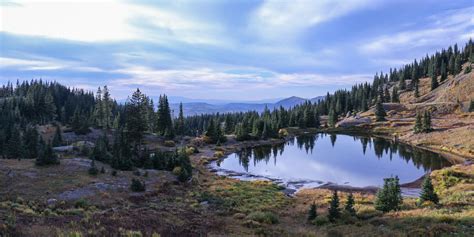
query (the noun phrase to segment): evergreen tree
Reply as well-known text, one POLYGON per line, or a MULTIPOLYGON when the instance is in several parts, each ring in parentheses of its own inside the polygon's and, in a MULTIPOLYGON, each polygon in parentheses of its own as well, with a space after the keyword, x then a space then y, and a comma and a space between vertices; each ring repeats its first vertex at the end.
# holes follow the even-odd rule
POLYGON ((392 90, 392 94, 391 101, 393 103, 398 103, 400 102, 399 98, 398 87, 396 86, 394 86, 392 90))
POLYGON ((174 138, 174 130, 171 117, 171 111, 170 109, 168 100, 166 95, 162 95, 164 96, 160 96, 157 114, 157 126, 156 124, 158 134, 163 135, 170 139, 174 138))
POLYGON ((179 108, 179 114, 178 118, 176 122, 176 133, 179 135, 184 135, 184 120, 183 107, 182 103, 180 103, 179 108))
POLYGON ((461 60, 462 60, 460 55, 457 55, 455 59, 454 66, 454 75, 456 75, 460 73, 462 69, 461 60))
POLYGON ((419 87, 418 83, 415 83, 414 86, 414 94, 415 98, 418 98, 420 96, 419 93, 419 87))
POLYGON ((24 144, 25 150, 24 154, 25 158, 33 159, 38 157, 38 149, 39 135, 35 127, 31 126, 26 129, 24 136, 24 144))
POLYGON ((42 148, 37 159, 35 164, 39 166, 54 165, 58 165, 60 162, 57 156, 53 151, 51 144, 49 144, 45 145, 44 142, 41 142, 42 146, 42 148))
POLYGON ((112 103, 113 103, 107 86, 105 85, 103 88, 102 102, 103 114, 103 120, 102 124, 104 128, 108 129, 112 127, 112 103))
POLYGON ((405 90, 406 88, 406 82, 404 77, 401 77, 400 82, 399 80, 399 84, 400 90, 405 90))
POLYGON ((376 209, 384 212, 388 212, 394 210, 399 210, 401 205, 403 201, 401 194, 401 190, 398 177, 393 178, 385 178, 383 188, 378 191, 376 195, 375 206, 376 209))
POLYGON ((356 212, 354 208, 355 202, 354 198, 352 193, 349 193, 347 201, 345 205, 345 211, 347 211, 350 215, 355 216, 356 212))
POLYGON ((431 113, 429 111, 425 111, 424 113, 422 125, 422 131, 425 132, 430 132, 432 130, 431 121, 431 113))
POLYGON ((10 138, 7 143, 6 148, 6 155, 8 158, 15 159, 21 159, 23 155, 23 150, 24 148, 22 143, 22 139, 19 128, 18 127, 14 127, 11 134, 10 138))
POLYGON ((310 206, 310 208, 308 214, 308 221, 312 221, 312 220, 316 219, 317 215, 317 207, 314 201, 310 206))
POLYGON ((144 96, 138 88, 133 94, 132 97, 126 105, 127 113, 126 121, 127 133, 129 141, 133 143, 135 147, 140 147, 142 140, 144 132, 147 130, 147 126, 145 116, 144 100, 144 96))
POLYGON ((431 90, 432 90, 436 89, 439 85, 436 74, 433 73, 433 74, 431 78, 431 90))
POLYGON ((99 171, 96 166, 95 161, 96 160, 92 160, 90 167, 88 170, 88 174, 94 176, 96 176, 99 172, 99 171))
POLYGON ((378 100, 376 104, 375 111, 376 121, 385 121, 385 119, 386 113, 380 100, 378 100))
POLYGON ((335 126, 337 122, 337 115, 334 110, 335 109, 331 109, 328 116, 328 125, 331 127, 335 127, 335 126))
POLYGON ((423 128, 422 117, 420 113, 417 113, 416 116, 415 124, 413 129, 414 133, 419 133, 423 132, 423 128))
POLYGON ((453 75, 457 74, 454 72, 456 71, 455 66, 455 57, 454 55, 450 55, 452 56, 450 57, 448 65, 449 71, 452 75, 453 75))
POLYGON ((105 117, 103 105, 102 100, 102 91, 100 87, 98 87, 96 94, 96 102, 94 110, 95 124, 100 127, 103 127, 104 117, 105 117))
POLYGON ((438 196, 434 190, 429 173, 425 178, 422 185, 422 188, 419 200, 420 203, 422 203, 426 201, 430 201, 436 204, 440 203, 439 202, 439 200, 438 196))
POLYGON ((320 121, 320 117, 318 111, 316 111, 315 118, 314 126, 315 128, 319 128, 321 125, 320 121))
POLYGON ((339 200, 337 190, 334 190, 333 193, 330 203, 330 207, 328 209, 328 219, 332 222, 339 218, 340 217, 339 200))
POLYGON ((469 109, 468 111, 470 112, 474 112, 474 100, 472 99, 471 98, 469 109))
POLYGON ((56 147, 57 146, 61 146, 63 142, 61 129, 60 126, 61 125, 56 125, 55 133, 52 141, 52 145, 56 147))
POLYGON ((440 68, 441 74, 441 76, 440 81, 442 82, 447 79, 447 70, 446 65, 444 60, 442 60, 441 65, 441 70, 440 68))
POLYGON ((132 159, 132 152, 130 148, 130 146, 126 139, 125 132, 124 134, 123 128, 119 128, 116 132, 116 133, 114 137, 113 152, 112 150, 113 155, 111 160, 111 164, 112 168, 120 170, 131 170, 133 166, 132 159))

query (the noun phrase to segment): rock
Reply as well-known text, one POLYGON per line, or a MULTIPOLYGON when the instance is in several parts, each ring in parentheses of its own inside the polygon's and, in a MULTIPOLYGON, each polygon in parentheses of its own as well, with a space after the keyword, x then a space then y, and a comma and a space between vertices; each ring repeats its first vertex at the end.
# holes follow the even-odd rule
POLYGON ((72 145, 67 145, 69 146, 63 146, 53 147, 53 150, 56 152, 72 152, 74 148, 72 145))
POLYGON ((237 213, 232 216, 236 219, 243 219, 247 216, 245 214, 241 213, 237 213))
POLYGON ((336 124, 336 127, 339 127, 346 128, 361 125, 365 124, 369 124, 371 123, 371 119, 369 117, 365 117, 359 118, 349 117, 351 118, 346 118, 336 124))
POLYGON ((48 207, 49 206, 53 206, 57 203, 57 199, 51 198, 53 199, 48 199, 47 202, 48 207))
POLYGON ((209 206, 209 202, 207 201, 203 201, 199 203, 201 204, 200 205, 205 207, 209 206))

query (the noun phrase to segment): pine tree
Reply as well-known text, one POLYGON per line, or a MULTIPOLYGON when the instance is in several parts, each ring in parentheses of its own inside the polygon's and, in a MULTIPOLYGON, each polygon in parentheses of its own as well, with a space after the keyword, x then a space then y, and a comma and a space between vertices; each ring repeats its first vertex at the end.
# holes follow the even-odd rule
POLYGON ((398 177, 397 176, 394 178, 385 178, 383 188, 379 189, 376 195, 375 208, 380 211, 387 212, 394 210, 399 210, 401 205, 403 201, 401 194, 401 190, 398 177))
POLYGON ((441 74, 441 76, 440 81, 442 82, 447 79, 447 70, 446 65, 444 60, 442 60, 441 65, 441 70, 440 68, 441 74))
POLYGON ((56 147, 57 146, 61 146, 63 142, 61 129, 60 126, 61 125, 56 125, 56 128, 54 136, 52 141, 52 145, 56 147))
POLYGON ((433 75, 431 77, 431 89, 432 91, 438 87, 439 85, 436 74, 434 72, 433 75))
POLYGON ((340 217, 339 200, 337 190, 334 190, 333 193, 330 203, 330 207, 328 209, 328 219, 332 222, 339 218, 340 217))
POLYGON ((95 161, 96 160, 92 160, 90 167, 88 170, 88 174, 94 176, 96 176, 99 172, 99 171, 96 166, 95 161))
POLYGON ((25 158, 33 159, 38 157, 38 149, 39 135, 35 127, 31 126, 26 129, 24 136, 24 144, 25 150, 24 154, 25 158))
POLYGON ((11 134, 10 138, 7 143, 6 148, 6 154, 8 158, 15 159, 21 159, 23 155, 23 146, 22 139, 19 128, 18 127, 14 127, 11 134))
POLYGON ((400 90, 405 90, 406 88, 406 82, 404 77, 402 76, 399 83, 400 90))
POLYGON ((127 113, 126 121, 127 133, 128 137, 135 147, 141 146, 141 144, 144 132, 147 130, 147 126, 145 117, 144 102, 144 96, 138 88, 133 94, 132 97, 126 105, 126 109, 127 113))
POLYGON ((420 96, 419 93, 419 85, 420 84, 416 83, 414 85, 414 94, 415 98, 418 98, 420 96))
POLYGON ((455 55, 451 55, 451 57, 450 57, 448 65, 449 71, 452 75, 453 75, 457 74, 454 72, 456 71, 455 68, 455 55))
POLYGON ((355 216, 356 212, 354 208, 355 202, 354 198, 352 193, 349 193, 346 204, 344 210, 345 208, 345 212, 346 210, 350 215, 355 216))
POLYGON ((377 100, 376 107, 375 106, 375 111, 376 121, 385 121, 385 119, 386 113, 380 100, 377 100))
POLYGON ((314 126, 315 128, 319 128, 321 125, 319 112, 317 111, 316 110, 315 119, 314 126))
POLYGON ((424 113, 422 125, 422 131, 425 132, 430 132, 432 130, 431 119, 431 113, 429 111, 425 111, 424 113))
POLYGON ((49 144, 45 145, 43 141, 41 140, 42 147, 38 157, 35 164, 39 166, 54 165, 58 165, 60 162, 57 156, 54 152, 52 148, 51 144, 49 144))
POLYGON ((413 129, 414 133, 420 133, 424 130, 423 129, 422 117, 420 113, 417 113, 416 116, 415 124, 413 129))
POLYGON ((314 201, 310 206, 310 208, 308 214, 308 221, 312 221, 312 220, 316 219, 317 215, 317 207, 314 201))
POLYGON ((174 138, 174 130, 171 117, 171 111, 170 109, 168 100, 166 95, 162 95, 164 96, 160 96, 158 107, 156 123, 158 124, 156 126, 158 134, 163 135, 170 139, 174 138))
POLYGON ((105 85, 103 88, 102 102, 103 114, 103 121, 102 123, 104 128, 108 129, 112 127, 112 100, 107 86, 105 85))
POLYGON ((461 60, 462 60, 460 55, 457 55, 455 59, 454 66, 454 75, 456 75, 460 73, 462 69, 461 60))
POLYGON ((335 109, 331 109, 328 116, 328 125, 331 127, 335 127, 335 126, 337 122, 337 115, 334 110, 335 109))
POLYGON ((398 103, 400 102, 399 98, 398 87, 396 86, 394 86, 392 90, 392 94, 391 101, 393 103, 398 103))
POLYGON ((436 204, 440 203, 439 202, 439 200, 438 196, 434 190, 434 188, 432 184, 431 179, 429 175, 426 175, 422 185, 422 188, 419 200, 420 204, 426 201, 430 201, 436 204))
POLYGON ((176 133, 179 135, 184 135, 184 120, 183 107, 182 103, 180 103, 179 108, 179 114, 178 118, 176 122, 176 133))
POLYGON ((469 109, 468 111, 470 112, 474 112, 474 100, 472 99, 471 98, 469 109))
POLYGON ((104 117, 104 110, 102 100, 102 91, 100 87, 98 87, 96 94, 96 104, 94 110, 95 124, 100 127, 103 127, 104 117))

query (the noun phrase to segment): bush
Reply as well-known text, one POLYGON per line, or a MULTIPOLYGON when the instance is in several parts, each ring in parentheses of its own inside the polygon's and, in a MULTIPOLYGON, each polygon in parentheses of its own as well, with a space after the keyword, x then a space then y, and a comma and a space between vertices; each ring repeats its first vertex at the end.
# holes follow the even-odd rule
POLYGON ((117 171, 115 170, 114 169, 111 173, 112 176, 117 176, 117 171))
POLYGON ((106 172, 104 167, 101 167, 100 173, 104 174, 106 172))
POLYGON ((247 217, 248 220, 256 221, 260 223, 272 224, 276 224, 280 222, 279 221, 278 217, 274 214, 270 212, 266 212, 257 211, 250 213, 247 217))
POLYGON ((172 140, 167 140, 164 142, 164 146, 169 147, 175 147, 176 145, 174 141, 172 140))
POLYGON ((89 205, 88 201, 86 199, 82 199, 82 198, 78 200, 77 200, 74 205, 75 208, 82 208, 84 209, 88 207, 89 205))
POLYGON ((93 160, 90 167, 88 171, 89 175, 91 175, 96 176, 99 172, 100 171, 96 168, 95 161, 93 160))
POLYGON ((144 192, 146 189, 145 183, 140 181, 141 180, 133 178, 131 182, 131 186, 130 187, 131 191, 136 192, 144 192))
POLYGON ((214 157, 216 158, 220 158, 224 157, 224 152, 222 151, 217 151, 214 153, 214 157))
POLYGON ((322 226, 330 222, 328 218, 324 216, 319 216, 315 218, 312 222, 313 224, 318 226, 322 226))
POLYGON ((366 220, 375 217, 380 216, 384 213, 383 212, 373 209, 375 208, 369 207, 362 206, 362 208, 361 206, 357 212, 357 217, 361 219, 366 220))

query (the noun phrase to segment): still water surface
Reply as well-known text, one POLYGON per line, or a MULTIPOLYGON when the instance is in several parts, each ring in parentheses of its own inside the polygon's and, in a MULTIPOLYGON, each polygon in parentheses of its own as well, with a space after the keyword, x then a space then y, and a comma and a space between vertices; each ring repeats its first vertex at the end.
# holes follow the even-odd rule
POLYGON ((306 135, 297 137, 285 144, 244 149, 230 155, 226 159, 210 164, 220 175, 229 175, 243 180, 264 179, 271 180, 285 185, 290 188, 297 189, 304 187, 314 187, 330 183, 355 187, 366 187, 381 186, 384 178, 397 175, 402 184, 415 181, 429 171, 451 165, 449 162, 436 153, 418 149, 404 144, 379 138, 333 134, 318 134, 314 135, 306 135))

